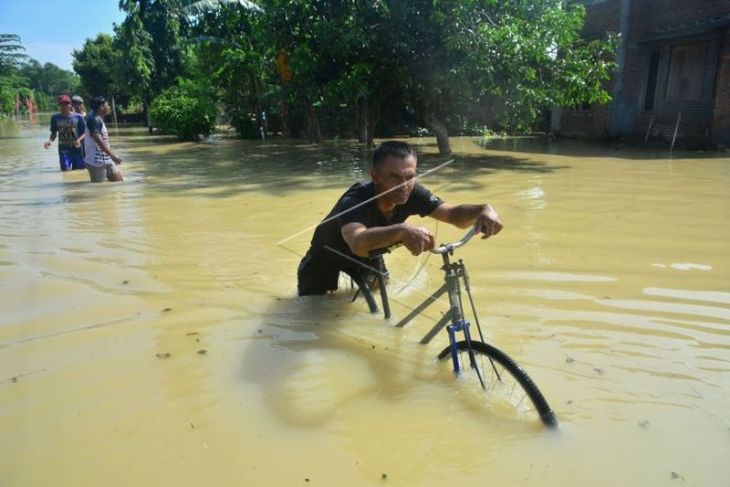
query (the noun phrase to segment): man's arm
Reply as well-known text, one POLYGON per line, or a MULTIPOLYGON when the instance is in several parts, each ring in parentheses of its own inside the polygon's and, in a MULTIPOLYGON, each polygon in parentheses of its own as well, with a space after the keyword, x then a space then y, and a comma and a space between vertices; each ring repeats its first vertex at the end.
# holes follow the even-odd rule
POLYGON ((434 247, 435 243, 435 238, 428 229, 409 225, 403 223, 379 227, 368 228, 361 223, 354 222, 344 225, 341 229, 342 237, 355 255, 366 258, 371 250, 387 247, 400 242, 404 244, 414 256, 434 247))
POLYGON ((81 146, 81 142, 83 141, 86 135, 86 126, 85 122, 81 116, 77 116, 77 133, 81 135, 74 140, 74 146, 78 148, 81 146))
POLYGON ((103 137, 102 139, 101 133, 97 132, 93 132, 93 137, 99 149, 105 153, 110 156, 110 157, 116 164, 120 164, 122 161, 122 159, 115 155, 108 146, 104 142, 103 137))
POLYGON ((44 143, 44 148, 48 150, 51 146, 56 137, 57 133, 57 128, 55 116, 53 116, 51 121, 50 130, 50 136, 48 140, 44 143))
POLYGON ((496 211, 489 204, 469 204, 453 205, 446 203, 441 203, 429 216, 441 221, 449 223, 461 228, 465 228, 471 225, 477 225, 484 238, 497 234, 502 230, 503 225, 496 211))

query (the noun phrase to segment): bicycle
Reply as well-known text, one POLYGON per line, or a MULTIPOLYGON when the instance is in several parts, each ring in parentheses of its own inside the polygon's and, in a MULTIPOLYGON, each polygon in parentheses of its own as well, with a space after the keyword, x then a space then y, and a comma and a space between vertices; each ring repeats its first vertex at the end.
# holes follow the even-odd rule
MULTIPOLYGON (((552 428, 557 426, 557 419, 544 396, 525 370, 513 359, 497 348, 485 342, 472 295, 467 271, 463 260, 451 261, 454 250, 467 244, 478 231, 474 226, 460 240, 431 249, 432 253, 441 255, 443 260, 444 282, 440 287, 394 326, 401 328, 406 325, 444 294, 448 295, 449 309, 421 340, 421 344, 428 344, 445 326, 450 342, 437 356, 440 361, 451 358, 454 374, 460 378, 467 372, 474 372, 483 391, 511 396, 520 390, 524 393, 520 399, 508 398, 508 402, 519 411, 530 414, 525 408, 524 397, 528 397, 535 413, 544 425, 552 428), (479 336, 479 340, 472 338, 470 330, 471 324, 465 317, 462 292, 462 285, 466 292, 479 336), (464 339, 457 339, 459 333, 464 339)), ((370 252, 371 267, 379 288, 385 319, 390 318, 391 314, 385 281, 387 276, 383 256, 403 244, 397 244, 370 252)), ((352 301, 362 292, 371 312, 377 312, 379 308, 365 278, 359 277, 355 281, 359 288, 352 301)))

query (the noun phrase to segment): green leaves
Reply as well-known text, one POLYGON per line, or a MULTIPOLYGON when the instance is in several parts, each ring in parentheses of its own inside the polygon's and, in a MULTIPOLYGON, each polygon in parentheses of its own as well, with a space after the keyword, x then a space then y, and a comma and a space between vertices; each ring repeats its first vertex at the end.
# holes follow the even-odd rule
POLYGON ((191 140, 196 140, 199 135, 207 136, 211 133, 215 125, 217 110, 215 99, 209 87, 188 78, 179 78, 175 85, 165 90, 155 99, 150 108, 150 116, 155 125, 163 131, 177 135, 180 139, 191 140))
POLYGON ((263 10, 256 4, 248 0, 200 0, 189 3, 182 8, 183 13, 194 16, 201 15, 207 12, 220 9, 224 4, 237 4, 247 10, 254 12, 263 12, 263 10))
MULTIPOLYGON (((365 110, 364 118, 375 127, 380 117, 380 107, 387 107, 380 126, 398 127, 406 110, 411 120, 409 123, 423 123, 427 119, 443 119, 449 127, 463 132, 468 125, 527 131, 544 109, 554 106, 606 102, 610 98, 603 86, 614 68, 615 38, 586 41, 580 38, 586 11, 580 2, 571 0, 122 0, 119 5, 128 13, 125 21, 117 29, 113 47, 123 54, 117 63, 122 71, 115 78, 126 81, 126 87, 118 87, 149 101, 175 83, 175 78, 181 76, 198 84, 209 84, 220 97, 231 120, 248 130, 262 121, 256 119, 265 109, 270 115, 280 109, 295 119, 291 126, 312 124, 317 112, 327 113, 340 131, 341 121, 358 119, 359 125, 364 112, 342 114, 345 110, 365 110), (276 62, 286 56, 286 77, 276 62)), ((84 83, 110 78, 100 67, 111 55, 90 45, 86 57, 77 59, 84 83)))
POLYGON ((73 64, 74 69, 80 76, 84 87, 87 93, 94 95, 118 96, 122 90, 123 72, 119 69, 123 62, 122 52, 115 47, 112 37, 106 34, 100 34, 94 39, 87 39, 82 48, 73 52, 74 59, 73 64))
POLYGON ((585 15, 584 6, 556 0, 517 0, 509 2, 490 2, 470 1, 456 9, 452 28, 448 30, 447 46, 458 51, 465 50, 467 62, 455 69, 470 78, 480 97, 498 97, 504 100, 502 112, 495 114, 497 122, 508 129, 519 130, 530 126, 541 110, 556 105, 572 105, 587 102, 607 101, 608 95, 601 84, 610 76, 613 69, 612 61, 616 46, 612 40, 585 42, 580 37, 585 15))
POLYGON ((0 34, 0 76, 8 76, 15 72, 25 60, 30 58, 24 53, 25 49, 21 42, 20 37, 15 34, 0 34))

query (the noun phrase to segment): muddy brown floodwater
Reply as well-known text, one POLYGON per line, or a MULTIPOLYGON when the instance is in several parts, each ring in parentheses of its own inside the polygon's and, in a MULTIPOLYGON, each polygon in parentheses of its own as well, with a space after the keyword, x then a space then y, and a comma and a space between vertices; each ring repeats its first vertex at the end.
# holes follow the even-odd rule
MULTIPOLYGON (((492 202, 507 226, 498 238, 471 243, 459 252, 469 267, 474 294, 490 341, 513 356, 529 371, 555 409, 562 428, 555 433, 474 399, 470 385, 455 381, 433 356, 445 344, 442 336, 425 348, 416 342, 445 308, 433 307, 408 328, 397 329, 343 294, 330 298, 295 298, 295 268, 312 232, 278 243, 318 222, 348 185, 369 175, 363 153, 352 143, 311 145, 297 141, 244 141, 223 137, 204 143, 182 143, 135 128, 110 129, 110 138, 125 160, 125 183, 90 185, 84 172, 59 173, 55 150, 43 151, 47 116, 34 121, 0 122, 0 482, 3 486, 254 485, 480 485, 597 486, 730 485, 730 159, 722 154, 652 152, 569 142, 511 139, 484 144, 472 138, 454 138, 455 162, 421 181, 449 202, 492 202)), ((440 283, 439 259, 412 258, 402 248, 389 256, 395 321, 440 283)), ((418 139, 421 171, 438 165, 433 139, 418 139)), ((458 238, 462 231, 424 219, 441 243, 458 238)))

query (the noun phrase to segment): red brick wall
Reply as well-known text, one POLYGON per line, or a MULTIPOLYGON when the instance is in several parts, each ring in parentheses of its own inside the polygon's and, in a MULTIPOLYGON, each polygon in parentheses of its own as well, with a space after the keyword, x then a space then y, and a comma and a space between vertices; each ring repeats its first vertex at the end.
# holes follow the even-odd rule
POLYGON ((636 4, 643 12, 641 21, 643 34, 647 35, 654 32, 657 27, 688 28, 699 25, 706 25, 717 16, 724 17, 730 10, 730 3, 726 0, 637 0, 636 4), (697 24, 696 21, 705 21, 705 24, 697 24))
MULTIPOLYGON (((648 126, 648 117, 643 111, 643 105, 646 94, 650 51, 658 47, 636 43, 640 40, 692 30, 712 27, 717 28, 730 21, 730 0, 631 0, 628 35, 624 40, 626 53, 623 75, 623 88, 619 99, 612 101, 612 108, 595 106, 591 112, 574 112, 564 108, 560 123, 560 132, 571 136, 602 137, 606 135, 606 128, 612 126, 611 121, 620 125, 612 127, 619 131, 626 131, 643 136, 648 126)), ((730 37, 726 36, 718 69, 712 134, 716 143, 730 145, 730 37)), ((602 38, 607 31, 618 32, 619 28, 621 0, 585 0, 587 14, 584 32, 586 38, 602 38)), ((613 93, 613 81, 606 84, 609 93, 613 93)))

